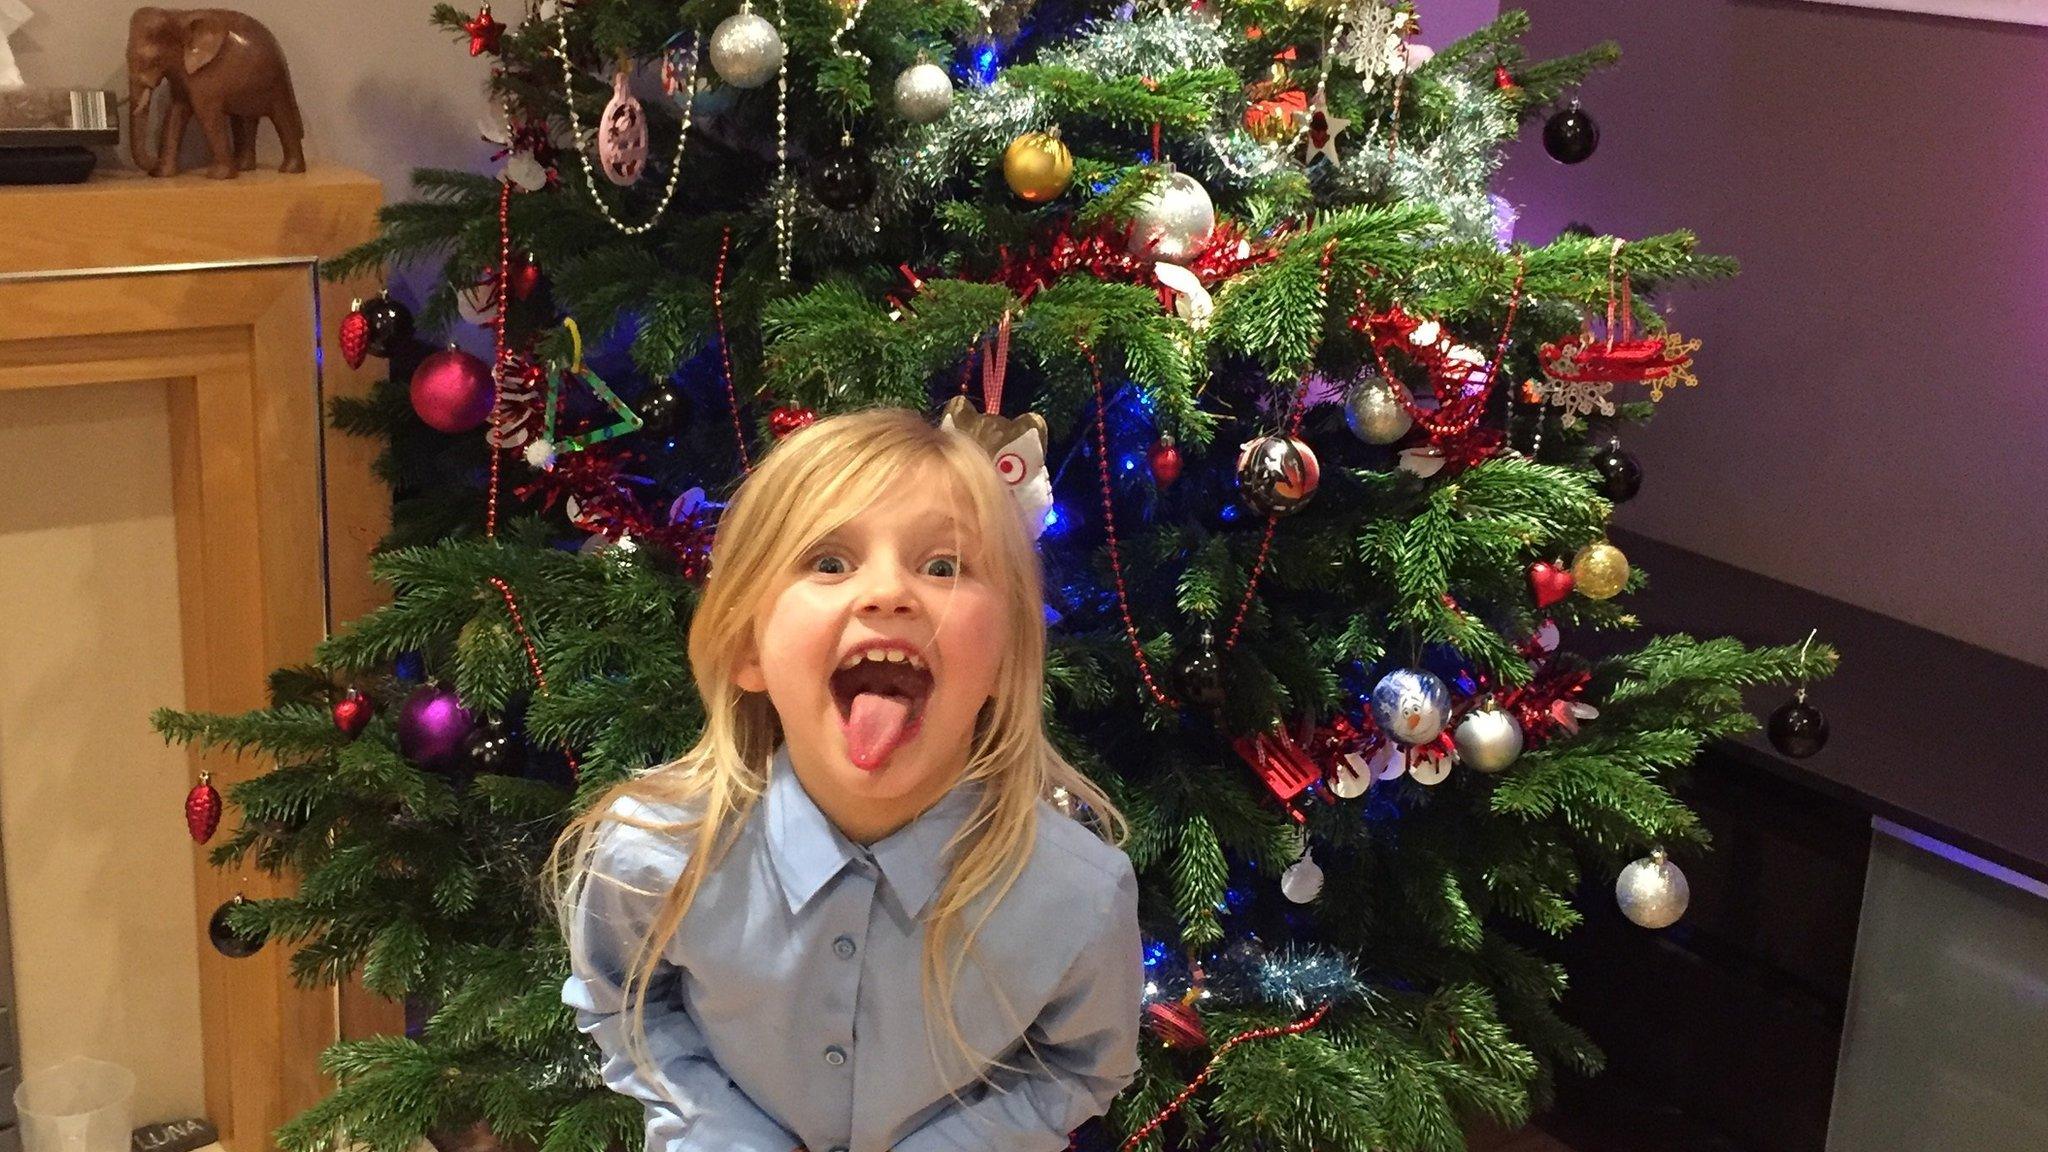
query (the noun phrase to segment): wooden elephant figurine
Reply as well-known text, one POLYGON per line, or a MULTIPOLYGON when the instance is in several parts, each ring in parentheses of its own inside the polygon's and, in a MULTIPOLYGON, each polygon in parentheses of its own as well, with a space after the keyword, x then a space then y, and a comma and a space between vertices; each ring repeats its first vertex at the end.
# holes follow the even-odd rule
POLYGON ((264 25, 244 13, 219 9, 177 10, 148 7, 133 12, 127 46, 131 154, 138 167, 157 176, 177 175, 181 140, 188 120, 196 119, 207 141, 212 161, 205 174, 214 178, 231 178, 255 165, 255 137, 259 119, 269 117, 279 136, 284 157, 280 172, 305 172, 302 120, 284 56, 276 38, 264 25), (146 142, 156 90, 167 80, 170 98, 154 153, 146 142))

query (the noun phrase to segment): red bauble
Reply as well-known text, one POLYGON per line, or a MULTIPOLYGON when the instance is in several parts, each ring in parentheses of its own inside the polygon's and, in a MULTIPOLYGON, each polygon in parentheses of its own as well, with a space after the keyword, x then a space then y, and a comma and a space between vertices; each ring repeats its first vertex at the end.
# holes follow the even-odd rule
POLYGON ((1243 121, 1246 131, 1256 139, 1266 143, 1275 143, 1291 137, 1296 130, 1299 115, 1306 113, 1309 107, 1308 96, 1299 90, 1281 92, 1267 98, 1254 101, 1243 114, 1243 121))
POLYGON ((220 794, 210 783, 210 772, 202 771, 199 782, 189 792, 184 806, 189 832, 196 843, 206 843, 214 834, 221 818, 222 802, 220 794))
POLYGON ((771 411, 769 418, 771 432, 775 439, 780 440, 795 431, 816 421, 816 413, 807 407, 779 406, 771 411))
POLYGON ((363 730, 374 712, 374 703, 371 697, 351 688, 343 697, 332 704, 331 713, 336 727, 346 735, 353 738, 363 730))
POLYGON ((1530 567, 1528 578, 1532 594, 1538 607, 1546 608, 1561 602, 1570 596, 1574 588, 1575 580, 1570 570, 1547 561, 1539 561, 1530 567))
POLYGON ((506 26, 494 19, 489 4, 483 4, 474 17, 464 23, 463 27, 469 38, 469 53, 473 58, 486 52, 497 53, 500 48, 500 41, 506 26))
POLYGON ((1149 460, 1156 484, 1163 489, 1172 485, 1180 476, 1182 469, 1182 459, 1171 436, 1162 434, 1150 451, 1149 460))
POLYGON ((1519 95, 1520 87, 1504 64, 1495 67, 1495 82, 1498 90, 1509 95, 1519 95))
POLYGON ((361 300, 353 302, 350 312, 340 321, 339 340, 344 359, 351 369, 360 368, 365 361, 369 351, 370 327, 368 318, 361 309, 361 300))
POLYGON ((490 368, 484 360, 453 346, 424 358, 411 378, 410 397, 415 411, 425 423, 445 433, 457 434, 469 432, 481 426, 489 416, 495 397, 490 368))
POLYGON ((1190 1007, 1175 1001, 1154 1001, 1144 1006, 1145 1023, 1158 1038, 1171 1047, 1182 1049, 1199 1049, 1207 1047, 1209 1040, 1206 1030, 1197 1013, 1190 1007))

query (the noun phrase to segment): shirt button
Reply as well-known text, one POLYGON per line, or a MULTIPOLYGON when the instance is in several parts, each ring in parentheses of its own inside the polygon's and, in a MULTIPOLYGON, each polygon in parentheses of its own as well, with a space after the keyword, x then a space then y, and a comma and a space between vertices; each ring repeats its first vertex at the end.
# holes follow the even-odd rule
POLYGON ((842 958, 850 958, 856 954, 856 942, 848 935, 843 934, 835 939, 833 946, 835 953, 842 958))
POLYGON ((834 1045, 827 1048, 824 1052, 824 1058, 828 1064, 836 1066, 843 1065, 846 1060, 846 1052, 840 1046, 834 1045))

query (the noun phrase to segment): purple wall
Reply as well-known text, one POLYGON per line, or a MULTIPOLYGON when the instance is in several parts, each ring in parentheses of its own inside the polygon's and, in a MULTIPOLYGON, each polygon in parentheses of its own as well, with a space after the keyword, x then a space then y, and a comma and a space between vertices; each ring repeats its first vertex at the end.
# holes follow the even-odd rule
POLYGON ((1771 0, 1714 0, 1680 5, 1623 0, 1529 0, 1532 53, 1551 56, 1612 37, 1624 50, 1620 66, 1590 80, 1581 98, 1604 132, 1597 154, 1574 168, 1549 161, 1534 130, 1512 149, 1499 190, 1523 206, 1519 239, 1544 242, 1572 219, 1627 237, 1689 226, 1708 250, 1740 258, 1744 274, 1730 283, 1666 294, 1672 327, 1703 340, 1699 388, 1668 395, 1656 422, 1626 439, 1647 470, 1644 490, 1617 518, 1635 530, 2039 664, 2048 658, 2048 378, 2048 29, 1771 0))

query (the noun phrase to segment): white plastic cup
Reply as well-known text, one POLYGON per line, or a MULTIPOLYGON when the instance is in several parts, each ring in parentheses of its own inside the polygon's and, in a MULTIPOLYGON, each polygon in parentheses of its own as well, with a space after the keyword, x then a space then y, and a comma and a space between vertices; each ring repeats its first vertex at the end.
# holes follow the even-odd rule
POLYGON ((75 1057, 26 1075, 14 1092, 24 1152, 128 1152, 131 1144, 133 1098, 136 1085, 136 1075, 121 1065, 86 1057, 75 1057))

